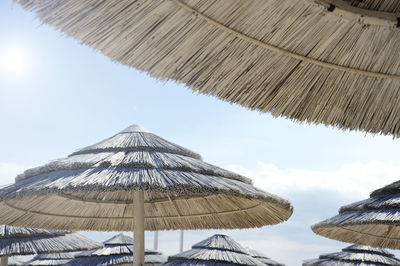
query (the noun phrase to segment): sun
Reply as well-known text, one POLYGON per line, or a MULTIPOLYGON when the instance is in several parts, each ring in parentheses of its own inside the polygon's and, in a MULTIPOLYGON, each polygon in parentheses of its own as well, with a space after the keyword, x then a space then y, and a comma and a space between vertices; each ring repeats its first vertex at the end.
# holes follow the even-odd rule
POLYGON ((0 51, 0 66, 2 70, 2 72, 6 72, 3 74, 11 75, 15 76, 14 75, 18 76, 26 74, 27 70, 28 70, 29 60, 29 56, 26 50, 20 47, 10 47, 12 48, 7 48, 0 51))

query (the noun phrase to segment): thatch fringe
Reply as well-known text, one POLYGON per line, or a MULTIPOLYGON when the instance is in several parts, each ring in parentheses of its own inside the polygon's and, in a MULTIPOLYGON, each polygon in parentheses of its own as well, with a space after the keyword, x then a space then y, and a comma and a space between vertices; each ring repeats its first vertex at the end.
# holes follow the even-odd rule
MULTIPOLYGON (((133 259, 133 239, 130 237, 123 234, 119 234, 104 242, 104 248, 97 250, 85 252, 80 253, 76 254, 74 259, 69 261, 66 265, 69 266, 79 266, 83 265, 87 266, 108 265, 132 265, 133 259)), ((145 266, 152 266, 159 265, 168 259, 161 253, 157 251, 149 250, 145 250, 145 266)))
POLYGON ((353 245, 343 249, 342 252, 340 252, 320 255, 318 259, 307 260, 303 262, 303 266, 335 266, 370 265, 391 265, 396 266, 400 265, 400 260, 394 257, 394 255, 382 249, 373 248, 368 246, 353 245))
POLYGON ((400 90, 400 61, 396 55, 400 47, 400 31, 395 24, 379 25, 380 14, 365 14, 368 9, 391 13, 397 19, 398 5, 390 0, 350 2, 359 7, 351 9, 354 15, 344 16, 347 11, 337 12, 348 7, 336 3, 349 1, 330 0, 335 2, 334 9, 326 8, 326 1, 303 0, 297 1, 288 0, 220 1, 191 0, 149 1, 99 1, 57 0, 50 1, 32 0, 14 0, 26 9, 34 11, 40 20, 106 55, 113 60, 146 72, 152 76, 162 80, 172 79, 185 84, 193 90, 253 109, 306 122, 336 126, 340 128, 400 136, 400 109, 399 104, 400 90))
POLYGON ((242 246, 227 235, 216 234, 192 246, 192 249, 180 253, 172 256, 168 257, 168 261, 161 265, 166 266, 174 266, 178 265, 187 266, 214 266, 237 265, 260 266, 265 265, 260 261, 252 257, 242 246))
POLYGON ((37 255, 33 258, 30 260, 24 263, 24 265, 64 265, 74 258, 75 253, 77 252, 72 252, 68 253, 63 253, 43 254, 37 255))
POLYGON ((370 198, 344 206, 339 210, 339 214, 331 218, 314 225, 312 228, 314 232, 323 236, 347 242, 376 247, 400 249, 400 207, 399 209, 400 196, 399 181, 377 190, 370 194, 370 198))
POLYGON ((280 263, 271 259, 260 252, 256 250, 249 248, 247 248, 248 253, 254 258, 260 261, 265 265, 270 266, 285 266, 285 264, 280 263))
POLYGON ((43 166, 28 170, 17 178, 17 183, 0 190, 0 212, 4 213, 0 218, 0 222, 23 226, 81 230, 133 230, 133 190, 145 190, 145 230, 228 228, 250 228, 279 223, 288 219, 294 210, 287 200, 253 187, 251 181, 247 178, 201 161, 197 155, 179 146, 162 139, 138 126, 133 126, 112 137, 75 153, 66 158, 57 160, 43 166))
POLYGON ((95 249, 102 247, 102 244, 87 238, 77 233, 36 229, 30 228, 19 228, 11 226, 6 226, 2 225, 1 227, 0 244, 0 256, 24 255, 39 254, 58 252, 62 252, 79 251, 95 249))

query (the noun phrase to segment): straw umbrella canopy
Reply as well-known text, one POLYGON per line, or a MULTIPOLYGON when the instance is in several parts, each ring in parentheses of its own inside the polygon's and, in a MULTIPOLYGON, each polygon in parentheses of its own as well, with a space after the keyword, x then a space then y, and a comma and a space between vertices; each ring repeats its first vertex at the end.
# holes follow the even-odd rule
POLYGON ((66 231, 45 230, 32 228, 23 228, 4 225, 0 225, 0 247, 1 265, 7 265, 9 256, 20 255, 27 255, 48 253, 55 252, 64 252, 90 250, 102 247, 102 244, 87 238, 79 234, 66 231))
POLYGON ((175 266, 179 265, 186 266, 214 266, 237 265, 259 266, 264 265, 261 261, 252 257, 247 251, 247 250, 229 236, 220 234, 216 234, 192 246, 192 249, 185 251, 169 257, 167 262, 161 265, 164 266, 175 266))
POLYGON ((341 128, 400 136, 400 62, 398 52, 400 48, 400 32, 398 18, 400 7, 397 0, 231 0, 223 1, 199 0, 139 1, 129 0, 125 1, 37 0, 14 0, 24 8, 33 11, 42 22, 48 24, 122 64, 147 72, 153 77, 163 80, 175 80, 202 94, 212 95, 226 101, 264 112, 297 120, 336 126, 341 128))
POLYGON ((333 253, 320 255, 318 259, 307 260, 303 262, 303 266, 352 266, 356 265, 360 266, 377 265, 400 265, 400 260, 394 257, 394 255, 383 249, 377 248, 373 248, 369 246, 352 245, 346 248, 342 249, 342 252, 333 253))
POLYGON ((75 152, 66 158, 57 160, 43 166, 28 170, 16 178, 16 183, 0 190, 0 222, 22 226, 39 226, 44 228, 98 230, 107 231, 120 230, 124 231, 135 230, 135 250, 135 258, 144 259, 144 230, 240 228, 251 228, 280 223, 287 220, 294 210, 289 202, 279 197, 262 191, 252 186, 250 179, 203 162, 198 154, 163 139, 140 126, 134 125, 103 141, 75 152))
POLYGON ((24 265, 64 265, 74 258, 74 254, 76 254, 76 252, 72 252, 68 253, 63 253, 43 254, 37 255, 32 259, 24 263, 24 265))
MULTIPOLYGON (((133 259, 133 238, 130 237, 123 234, 119 234, 104 242, 104 248, 98 250, 83 252, 76 254, 74 259, 70 261, 65 265, 69 266, 77 266, 84 265, 88 266, 107 265, 132 265, 133 259)), ((144 265, 149 266, 155 266, 160 264, 166 261, 166 257, 159 252, 151 250, 146 250, 145 253, 144 265)))
POLYGON ((11 266, 16 266, 23 265, 23 261, 15 257, 9 257, 8 260, 8 265, 11 266))
POLYGON ((271 259, 260 252, 256 250, 249 248, 247 248, 248 253, 254 258, 255 258, 260 261, 265 265, 270 266, 283 266, 285 265, 271 259))
POLYGON ((344 206, 339 210, 339 214, 331 218, 316 224, 311 228, 314 232, 322 236, 346 242, 384 248, 400 249, 400 210, 399 206, 400 198, 400 181, 398 181, 375 191, 370 194, 370 198, 351 204, 344 206))

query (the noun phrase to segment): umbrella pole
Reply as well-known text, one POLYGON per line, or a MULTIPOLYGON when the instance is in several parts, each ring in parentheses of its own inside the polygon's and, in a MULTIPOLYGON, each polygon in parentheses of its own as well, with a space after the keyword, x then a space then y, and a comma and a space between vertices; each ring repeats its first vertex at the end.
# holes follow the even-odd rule
POLYGON ((133 210, 134 218, 133 216, 134 224, 134 255, 133 266, 144 266, 144 191, 139 190, 134 192, 134 199, 133 210))
POLYGON ((8 256, 1 256, 1 266, 7 266, 8 264, 8 256))

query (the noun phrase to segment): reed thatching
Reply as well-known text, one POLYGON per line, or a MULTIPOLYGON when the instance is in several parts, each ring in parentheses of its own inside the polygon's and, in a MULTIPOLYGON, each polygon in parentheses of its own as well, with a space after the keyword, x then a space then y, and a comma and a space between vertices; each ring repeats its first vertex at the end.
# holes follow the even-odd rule
POLYGON ((199 0, 140 1, 128 0, 124 1, 38 0, 14 0, 24 8, 33 11, 42 22, 48 24, 122 64, 144 71, 161 80, 171 79, 185 84, 196 92, 214 96, 231 103, 236 103, 251 109, 271 113, 275 116, 282 116, 299 121, 336 126, 340 128, 400 136, 400 62, 398 54, 400 47, 400 33, 398 19, 399 5, 397 0, 368 0, 364 1, 342 0, 227 0, 223 1, 199 0))
MULTIPOLYGON (((79 266, 83 265, 87 266, 108 265, 132 265, 133 259, 133 239, 130 237, 123 234, 119 234, 104 242, 104 248, 98 250, 83 252, 76 254, 74 259, 70 261, 65 265, 69 266, 79 266)), ((159 252, 151 250, 145 250, 145 266, 154 266, 159 265, 167 260, 167 258, 159 252)))
POLYGON ((353 245, 346 248, 342 249, 342 252, 331 253, 322 255, 317 259, 308 260, 303 262, 303 266, 352 266, 356 265, 358 266, 381 265, 400 265, 400 260, 394 257, 394 255, 390 253, 383 249, 378 248, 374 248, 367 246, 353 245))
POLYGON ((362 245, 366 245, 385 248, 400 249, 400 180, 381 189, 376 190, 370 194, 370 198, 343 207, 339 210, 339 214, 331 218, 321 222, 313 226, 312 230, 316 233, 326 237, 338 240, 362 245))
POLYGON ((169 257, 167 262, 161 265, 164 266, 175 266, 179 265, 184 266, 214 266, 237 265, 247 265, 258 266, 265 265, 260 261, 252 257, 242 246, 227 235, 216 234, 192 246, 192 249, 185 251, 169 257))
POLYGON ((8 264, 6 265, 11 266, 16 266, 23 265, 23 261, 18 258, 14 257, 9 257, 8 260, 8 264))
POLYGON ((16 183, 0 190, 0 222, 13 225, 60 229, 98 230, 105 231, 120 230, 131 231, 133 227, 133 191, 145 191, 144 213, 145 221, 144 230, 227 228, 250 228, 283 222, 291 216, 293 209, 289 202, 279 197, 262 191, 252 186, 251 181, 247 178, 203 162, 200 156, 186 149, 165 140, 139 126, 131 126, 125 130, 103 141, 74 153, 67 158, 56 160, 43 166, 28 170, 16 178, 16 183))
POLYGON ((48 266, 57 265, 64 265, 74 258, 75 253, 77 252, 71 252, 67 253, 63 253, 43 254, 37 255, 32 259, 24 263, 24 265, 50 265, 48 266))
POLYGON ((270 266, 285 266, 285 264, 282 264, 278 262, 271 259, 260 252, 256 250, 249 248, 247 248, 248 253, 254 258, 255 258, 261 262, 265 265, 270 266))
MULTIPOLYGON (((26 255, 59 252, 81 251, 94 249, 102 247, 102 244, 87 238, 77 233, 73 233, 64 231, 58 231, 29 228, 21 228, 10 226, 0 225, 0 256, 26 255)), ((3 212, 2 215, 6 215, 3 212)))

